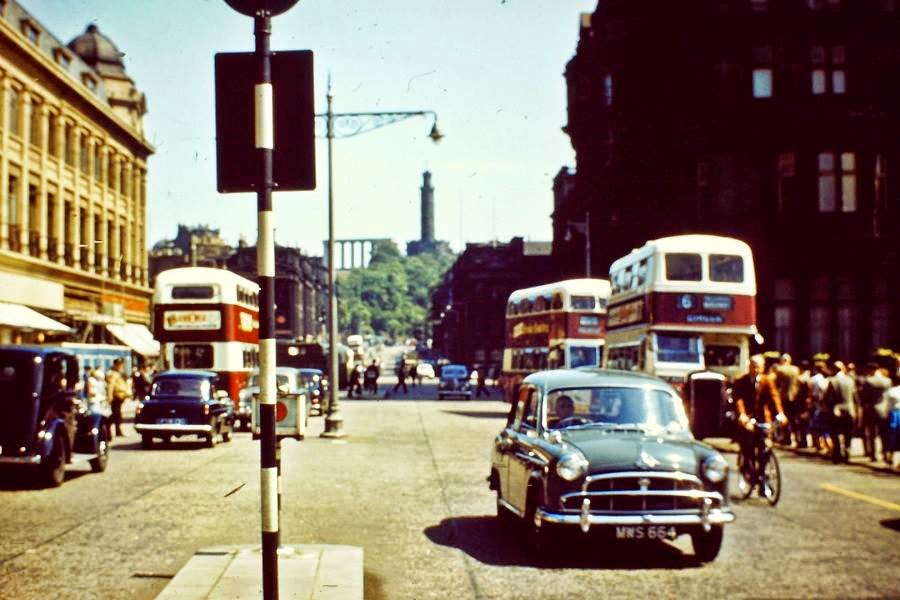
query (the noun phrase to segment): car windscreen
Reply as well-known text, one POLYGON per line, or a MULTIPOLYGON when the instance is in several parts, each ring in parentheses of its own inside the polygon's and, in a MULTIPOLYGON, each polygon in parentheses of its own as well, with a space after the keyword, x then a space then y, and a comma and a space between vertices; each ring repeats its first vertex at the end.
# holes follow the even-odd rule
POLYGON ((464 367, 454 367, 444 366, 441 372, 441 377, 454 378, 463 378, 468 376, 468 370, 464 367))
POLYGON ((151 389, 151 397, 180 397, 193 398, 207 400, 210 398, 210 384, 209 379, 193 377, 167 377, 158 379, 154 381, 151 389))
POLYGON ((34 362, 39 359, 26 353, 0 353, 0 390, 3 390, 3 396, 8 399, 30 398, 32 392, 37 391, 32 389, 32 374, 34 370, 34 362))
POLYGON ((687 418, 679 399, 665 390, 637 387, 583 387, 553 390, 545 398, 547 426, 551 429, 563 429, 573 427, 635 426, 650 431, 664 430, 670 433, 686 432, 688 428, 687 418))

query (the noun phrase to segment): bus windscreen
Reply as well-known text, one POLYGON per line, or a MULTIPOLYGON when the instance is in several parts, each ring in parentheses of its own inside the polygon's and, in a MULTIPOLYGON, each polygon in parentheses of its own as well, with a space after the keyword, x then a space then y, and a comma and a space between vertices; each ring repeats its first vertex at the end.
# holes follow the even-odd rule
POLYGON ((679 335, 658 333, 656 334, 658 353, 658 361, 663 362, 692 363, 700 363, 701 356, 700 352, 701 342, 699 336, 685 335, 679 335))

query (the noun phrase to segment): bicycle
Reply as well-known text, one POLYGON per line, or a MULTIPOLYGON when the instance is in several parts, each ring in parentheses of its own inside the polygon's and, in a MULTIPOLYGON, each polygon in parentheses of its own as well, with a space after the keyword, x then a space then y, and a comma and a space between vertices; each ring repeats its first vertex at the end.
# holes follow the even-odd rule
POLYGON ((752 418, 753 430, 753 456, 754 460, 747 463, 743 451, 738 452, 738 489, 742 499, 749 498, 755 487, 761 496, 766 499, 771 506, 775 506, 780 499, 781 491, 781 476, 779 464, 775 454, 767 442, 772 425, 765 423, 760 423, 752 418))

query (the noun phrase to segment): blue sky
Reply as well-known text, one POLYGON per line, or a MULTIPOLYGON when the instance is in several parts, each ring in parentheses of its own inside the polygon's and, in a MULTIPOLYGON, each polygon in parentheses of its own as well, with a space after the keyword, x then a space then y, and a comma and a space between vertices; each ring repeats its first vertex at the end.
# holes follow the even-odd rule
MULTIPOLYGON (((428 138, 430 118, 413 118, 355 137, 334 140, 336 238, 391 237, 401 244, 419 237, 419 189, 422 171, 430 169, 435 190, 436 234, 458 250, 466 243, 521 236, 533 240, 551 239, 552 179, 562 165, 574 165, 574 152, 560 128, 566 121, 565 65, 576 49, 580 13, 593 11, 596 0, 300 0, 290 11, 273 19, 272 50, 312 49, 315 55, 316 112, 325 112, 326 80, 332 73, 335 112, 434 110, 445 138, 436 146, 428 138)), ((54 36, 67 43, 93 21, 124 53, 126 70, 149 100, 144 133, 157 150, 148 163, 149 243, 174 236, 177 223, 209 224, 233 244, 241 234, 252 243, 256 240, 256 207, 254 194, 218 194, 215 189, 215 152, 213 54, 253 50, 252 20, 230 9, 223 0, 18 0, 54 36)), ((276 240, 320 256, 327 233, 327 177, 325 139, 316 141, 318 189, 311 192, 275 193, 276 240)))

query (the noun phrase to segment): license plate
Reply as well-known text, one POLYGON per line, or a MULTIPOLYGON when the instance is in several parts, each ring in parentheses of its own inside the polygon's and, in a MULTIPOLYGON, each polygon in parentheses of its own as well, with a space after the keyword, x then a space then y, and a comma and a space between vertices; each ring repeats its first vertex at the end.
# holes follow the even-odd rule
POLYGON ((156 420, 158 424, 176 424, 181 425, 186 424, 186 419, 182 418, 160 418, 156 420))
POLYGON ((616 539, 632 539, 637 540, 652 539, 668 539, 676 537, 676 529, 672 526, 659 525, 655 526, 616 526, 616 539))

